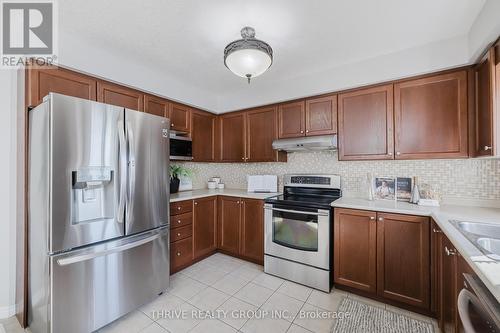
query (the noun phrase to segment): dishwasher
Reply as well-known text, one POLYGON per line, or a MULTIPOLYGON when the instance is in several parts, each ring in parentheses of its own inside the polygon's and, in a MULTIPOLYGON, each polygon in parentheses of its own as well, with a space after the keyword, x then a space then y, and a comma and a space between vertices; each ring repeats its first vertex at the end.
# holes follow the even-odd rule
POLYGON ((495 333, 500 333, 500 305, 487 288, 478 278, 470 274, 464 274, 465 281, 463 288, 459 293, 457 302, 459 315, 465 333, 484 333, 488 332, 495 333))

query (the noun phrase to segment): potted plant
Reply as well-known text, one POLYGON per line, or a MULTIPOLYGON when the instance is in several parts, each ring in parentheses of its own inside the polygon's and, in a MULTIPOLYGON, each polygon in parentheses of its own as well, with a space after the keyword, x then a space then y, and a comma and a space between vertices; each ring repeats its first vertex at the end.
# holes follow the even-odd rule
POLYGON ((170 165, 170 193, 177 193, 179 189, 180 181, 180 177, 191 177, 192 173, 191 170, 188 169, 180 165, 170 165))

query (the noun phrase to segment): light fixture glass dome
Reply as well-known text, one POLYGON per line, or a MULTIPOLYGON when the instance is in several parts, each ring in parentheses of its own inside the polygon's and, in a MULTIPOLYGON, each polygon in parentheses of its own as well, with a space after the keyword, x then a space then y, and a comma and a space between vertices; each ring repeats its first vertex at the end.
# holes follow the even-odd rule
POLYGON ((233 42, 227 45, 224 51, 224 62, 227 68, 231 70, 235 74, 241 77, 247 78, 249 83, 251 78, 257 77, 262 74, 272 65, 273 57, 273 52, 271 47, 266 43, 255 38, 255 30, 250 27, 246 27, 241 30, 242 39, 233 42))

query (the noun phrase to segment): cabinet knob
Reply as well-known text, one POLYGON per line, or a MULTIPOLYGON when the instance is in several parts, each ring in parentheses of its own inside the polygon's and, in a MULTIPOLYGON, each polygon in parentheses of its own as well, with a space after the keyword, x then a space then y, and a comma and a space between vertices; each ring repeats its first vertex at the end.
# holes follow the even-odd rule
POLYGON ((245 160, 245 157, 242 157, 242 160, 245 160))
POLYGON ((177 233, 177 236, 180 237, 181 235, 181 233, 177 233))
POLYGON ((492 149, 492 146, 486 146, 488 145, 484 146, 484 150, 487 151, 492 149))
POLYGON ((309 130, 306 130, 306 133, 309 133, 309 130))
POLYGON ((180 224, 181 224, 181 220, 178 220, 177 223, 180 224))
POLYGON ((435 228, 434 228, 431 230, 435 233, 442 233, 442 231, 435 228))
POLYGON ((237 204, 240 204, 240 201, 237 201, 237 204))
POLYGON ((194 202, 194 205, 198 205, 198 202, 194 202))
POLYGON ((302 134, 305 132, 302 130, 299 132, 302 134))
POLYGON ((379 216, 378 221, 383 221, 383 219, 384 218, 380 217, 379 216))
POLYGON ((176 255, 179 256, 181 255, 181 252, 177 252, 176 255))
POLYGON ((173 125, 175 124, 171 123, 171 127, 175 126, 173 125))
POLYGON ((399 155, 397 156, 401 155, 401 152, 397 151, 399 152, 396 152, 396 155, 399 155))
POLYGON ((391 152, 389 152, 388 155, 391 156, 394 154, 391 152))
POLYGON ((456 255, 456 250, 454 249, 448 249, 445 245, 445 252, 447 256, 451 256, 456 255))
POLYGON ((376 217, 372 216, 371 215, 370 220, 374 221, 372 220, 375 220, 375 218, 376 217))
POLYGON ((177 210, 181 210, 181 207, 179 206, 178 205, 177 210))

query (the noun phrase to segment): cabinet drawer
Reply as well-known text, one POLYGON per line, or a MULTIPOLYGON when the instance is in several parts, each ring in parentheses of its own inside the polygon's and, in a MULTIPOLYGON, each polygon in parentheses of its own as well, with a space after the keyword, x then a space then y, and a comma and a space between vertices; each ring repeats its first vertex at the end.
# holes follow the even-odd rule
POLYGON ((174 242, 185 238, 188 237, 192 236, 192 225, 186 225, 188 226, 179 227, 171 230, 170 242, 174 242))
POLYGON ((191 237, 171 243, 170 261, 171 271, 176 271, 180 267, 189 264, 192 260, 192 237, 191 237))
POLYGON ((192 210, 192 200, 188 200, 186 201, 182 201, 178 202, 170 203, 170 214, 171 216, 185 213, 193 211, 192 210))
POLYGON ((171 229, 180 227, 184 226, 189 225, 192 223, 192 212, 188 212, 188 213, 181 214, 179 215, 171 216, 171 229))

